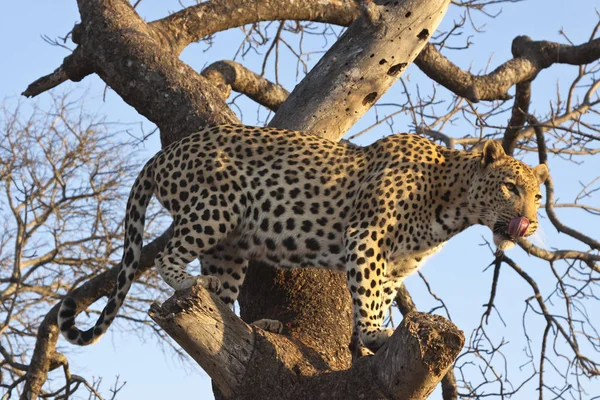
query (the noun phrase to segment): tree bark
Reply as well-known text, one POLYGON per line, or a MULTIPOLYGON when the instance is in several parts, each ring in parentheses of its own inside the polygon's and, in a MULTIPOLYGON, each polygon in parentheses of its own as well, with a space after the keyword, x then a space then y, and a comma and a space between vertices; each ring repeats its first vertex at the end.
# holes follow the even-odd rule
POLYGON ((135 11, 128 1, 113 1, 99 0, 83 1, 78 1, 82 22, 73 30, 73 41, 79 45, 73 55, 81 54, 81 57, 71 57, 85 60, 86 65, 93 64, 93 71, 128 103, 160 128, 162 145, 165 146, 193 132, 206 125, 224 123, 240 123, 231 109, 227 106, 218 89, 205 78, 179 59, 179 54, 172 51, 166 38, 160 30, 152 29, 135 11))
POLYGON ((304 343, 287 336, 273 334, 248 326, 214 295, 202 288, 193 288, 177 293, 161 306, 154 304, 150 311, 150 317, 158 324, 211 376, 225 398, 248 399, 348 399, 352 398, 414 400, 427 398, 452 365, 464 342, 464 334, 451 323, 440 316, 413 312, 406 316, 391 338, 375 356, 358 359, 350 369, 338 371, 330 371, 322 357, 304 343))
POLYGON ((417 0, 406 0, 399 2, 364 2, 362 6, 362 14, 327 52, 303 80, 299 83, 271 121, 270 126, 297 130, 310 131, 331 140, 338 141, 348 130, 397 80, 425 46, 444 16, 449 4, 446 0, 421 1, 417 0))
MULTIPOLYGON (((78 81, 95 72, 126 101, 160 128, 162 144, 166 145, 208 124, 239 121, 225 103, 223 93, 218 82, 234 87, 241 75, 231 76, 221 69, 224 78, 219 82, 212 74, 216 69, 209 70, 202 76, 180 61, 179 54, 191 42, 225 29, 259 21, 294 19, 317 21, 349 26, 360 14, 355 0, 308 1, 304 0, 230 0, 208 1, 172 14, 158 21, 145 23, 126 0, 78 0, 82 23, 73 29, 73 41, 79 45, 55 72, 32 83, 23 95, 34 96, 67 80, 78 81)), ((242 314, 249 321, 267 316, 284 320, 286 337, 257 332, 253 333, 253 340, 268 343, 293 342, 300 350, 289 350, 288 358, 298 357, 297 365, 308 365, 319 372, 301 377, 320 389, 319 396, 331 398, 333 392, 356 394, 364 392, 356 383, 372 384, 345 374, 364 367, 369 360, 380 360, 380 353, 366 361, 361 360, 350 370, 345 370, 350 362, 347 347, 350 330, 349 298, 342 275, 322 271, 274 272, 261 268, 252 268, 241 298, 242 314), (352 391, 343 392, 343 384, 352 385, 352 391), (334 381, 337 375, 345 377, 346 381, 334 381)), ((517 37, 513 43, 513 58, 485 76, 475 76, 456 67, 432 45, 427 45, 415 62, 426 74, 455 93, 472 101, 510 98, 507 92, 515 83, 527 82, 553 63, 584 64, 600 58, 600 39, 592 39, 578 47, 517 37)), ((353 58, 351 40, 339 55, 350 62, 347 66, 332 57, 329 64, 321 62, 312 73, 312 78, 327 70, 332 83, 337 79, 353 91, 353 71, 351 64, 374 70, 373 82, 357 79, 360 89, 350 101, 358 113, 348 118, 358 118, 370 107, 361 103, 386 89, 378 80, 390 72, 399 40, 390 38, 375 54, 371 63, 353 58), (368 85, 378 89, 367 93, 368 85)), ((327 117, 336 125, 349 107, 339 108, 344 99, 343 92, 337 102, 326 93, 316 99, 310 92, 300 93, 301 85, 285 106, 292 110, 289 118, 299 118, 296 122, 277 116, 291 128, 313 130, 321 122, 336 140, 345 130, 327 126, 327 117), (321 107, 324 102, 329 102, 333 108, 321 107)), ((48 372, 57 365, 56 340, 56 306, 47 315, 39 329, 37 344, 29 367, 23 398, 37 398, 48 372)), ((246 365, 256 365, 255 369, 245 369, 243 383, 246 387, 259 386, 267 389, 275 384, 270 379, 259 381, 261 368, 281 369, 282 383, 288 382, 283 377, 295 373, 292 362, 273 362, 268 353, 263 363, 255 362, 262 353, 254 352, 246 365)), ((381 41, 387 32, 377 27, 394 22, 379 14, 382 2, 365 1, 362 16, 365 35, 371 35, 373 42, 381 41)), ((117 271, 113 269, 76 289, 83 307, 109 291, 117 271)), ((527 249, 548 260, 575 257, 595 264, 582 252, 549 252, 529 244, 527 249)), ((534 134, 534 128, 521 129, 507 139, 511 143, 534 134)), ((574 113, 585 112, 591 105, 587 97, 574 113)), ((256 80, 249 89, 265 90, 267 83, 256 80)), ((280 93, 263 103, 280 105, 280 93)), ((515 103, 516 111, 529 101, 526 95, 515 103)), ((363 31, 357 30, 354 40, 364 43, 363 31)), ((408 20, 419 18, 415 13, 398 17, 408 20)), ((215 377, 218 386, 228 389, 221 378, 215 377)), ((411 27, 412 39, 420 39, 418 33, 411 27)), ((571 117, 567 117, 552 121, 558 125, 571 117)), ((402 305, 411 308, 407 297, 402 305)), ((298 390, 295 394, 307 397, 306 393, 298 390)), ((210 349, 215 343, 202 345, 210 349)), ((395 2, 387 10, 399 5, 395 2)))
POLYGON ((507 92, 513 85, 533 80, 542 70, 556 63, 579 65, 590 63, 600 58, 600 39, 594 39, 579 45, 567 45, 546 41, 534 41, 527 36, 518 36, 513 39, 511 50, 514 58, 502 64, 487 75, 474 75, 461 69, 445 57, 431 44, 427 45, 414 62, 427 76, 456 94, 473 102, 478 102, 484 100, 506 100, 512 98, 507 92))
POLYGON ((219 61, 210 65, 202 71, 202 75, 208 79, 214 85, 218 87, 223 95, 224 101, 228 98, 232 90, 236 92, 242 93, 257 103, 273 111, 277 111, 282 103, 288 98, 289 92, 283 88, 269 81, 255 73, 249 70, 242 65, 233 61, 219 61))

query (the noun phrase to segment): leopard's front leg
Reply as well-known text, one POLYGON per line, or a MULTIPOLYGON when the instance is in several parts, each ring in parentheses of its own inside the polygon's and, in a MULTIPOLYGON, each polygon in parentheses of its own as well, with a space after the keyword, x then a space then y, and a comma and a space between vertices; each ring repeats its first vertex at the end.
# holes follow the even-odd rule
MULTIPOLYGON (((384 303, 385 298, 384 291, 387 264, 385 254, 378 244, 383 235, 382 231, 363 229, 347 230, 345 237, 345 244, 347 255, 346 265, 348 286, 351 293, 353 305, 354 329, 354 347, 363 345, 373 352, 377 351, 393 333, 393 329, 381 327, 384 314, 388 307, 384 303)), ((365 353, 358 348, 358 353, 365 353)))

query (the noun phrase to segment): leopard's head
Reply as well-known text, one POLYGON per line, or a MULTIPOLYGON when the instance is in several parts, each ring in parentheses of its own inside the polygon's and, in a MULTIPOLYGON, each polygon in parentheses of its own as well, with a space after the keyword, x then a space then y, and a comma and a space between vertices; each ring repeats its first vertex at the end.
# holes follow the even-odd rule
POLYGON ((478 170, 473 178, 468 194, 471 217, 476 219, 478 223, 486 225, 492 230, 494 242, 498 249, 503 251, 513 246, 517 238, 528 236, 534 233, 538 226, 537 212, 541 201, 540 185, 548 178, 549 172, 546 165, 541 164, 533 168, 507 155, 500 144, 493 140, 488 140, 484 146, 478 170))

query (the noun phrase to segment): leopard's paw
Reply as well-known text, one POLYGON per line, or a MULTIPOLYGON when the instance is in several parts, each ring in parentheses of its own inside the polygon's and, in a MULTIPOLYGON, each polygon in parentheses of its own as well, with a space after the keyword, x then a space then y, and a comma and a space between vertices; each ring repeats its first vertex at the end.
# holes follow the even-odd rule
POLYGON ((280 321, 271 319, 261 319, 254 322, 250 324, 252 325, 268 332, 280 334, 283 330, 283 325, 280 321))
POLYGON ((187 289, 193 286, 200 286, 216 294, 221 288, 220 280, 216 277, 208 275, 205 276, 191 276, 183 280, 180 285, 176 290, 182 290, 187 289))
POLYGON ((353 335, 349 347, 352 357, 352 363, 361 358, 374 355, 374 353, 362 343, 362 341, 355 335, 353 335))
POLYGON ((378 329, 365 332, 362 336, 362 341, 367 348, 374 352, 378 352, 376 351, 384 345, 384 344, 394 332, 394 329, 390 328, 378 328, 378 329))

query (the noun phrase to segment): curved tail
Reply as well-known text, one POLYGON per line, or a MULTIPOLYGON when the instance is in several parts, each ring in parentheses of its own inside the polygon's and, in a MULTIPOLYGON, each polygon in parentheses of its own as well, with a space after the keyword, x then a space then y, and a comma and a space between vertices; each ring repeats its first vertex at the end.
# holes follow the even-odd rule
POLYGON ((64 337, 71 343, 82 346, 94 343, 105 333, 117 314, 130 288, 139 265, 141 254, 146 209, 153 195, 155 184, 152 171, 155 158, 154 156, 143 168, 132 187, 127 204, 125 220, 125 240, 122 260, 116 284, 109 297, 108 302, 94 326, 86 331, 82 331, 75 326, 75 316, 84 309, 78 308, 74 299, 68 296, 64 298, 60 306, 57 321, 60 330, 64 337))

